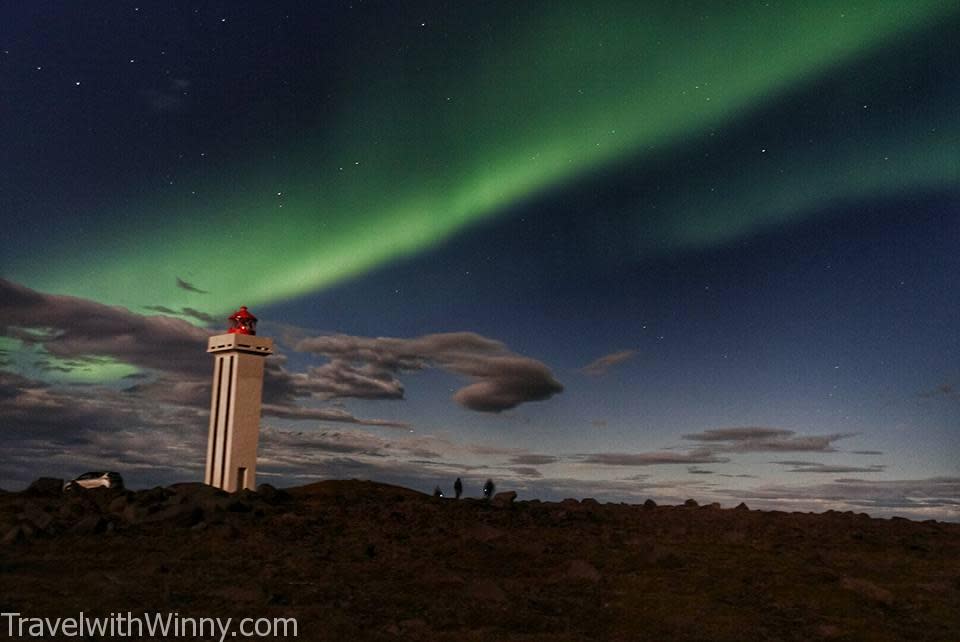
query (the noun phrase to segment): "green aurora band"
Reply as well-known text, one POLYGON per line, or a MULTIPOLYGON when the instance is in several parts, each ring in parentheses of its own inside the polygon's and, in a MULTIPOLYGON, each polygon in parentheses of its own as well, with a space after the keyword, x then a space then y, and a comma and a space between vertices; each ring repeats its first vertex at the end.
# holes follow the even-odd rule
MULTIPOLYGON (((956 14, 955 2, 861 2, 841 10, 833 2, 795 3, 773 9, 757 4, 627 3, 600 11, 577 3, 555 4, 483 34, 483 45, 455 32, 439 50, 435 42, 413 47, 403 57, 372 49, 358 50, 358 68, 350 86, 340 88, 340 116, 297 133, 280 161, 267 161, 264 150, 248 150, 247 160, 220 167, 215 176, 183 177, 178 183, 199 181, 198 196, 130 196, 124 210, 98 214, 102 229, 90 231, 96 241, 81 255, 69 253, 70 239, 51 238, 61 257, 53 265, 18 256, 10 266, 9 277, 36 289, 136 308, 146 305, 193 306, 222 314, 241 304, 260 305, 303 295, 436 245, 469 225, 496 216, 510 206, 622 159, 652 154, 726 124, 797 87, 956 14), (175 287, 177 275, 211 292, 204 296, 175 287)), ((909 188, 936 188, 958 184, 957 157, 946 141, 957 138, 956 117, 946 116, 945 131, 927 138, 912 138, 906 129, 878 134, 875 147, 820 152, 820 158, 794 158, 789 173, 758 168, 731 174, 724 196, 695 187, 678 207, 667 243, 674 248, 701 247, 729 241, 764 226, 797 219, 819 204, 909 188)))

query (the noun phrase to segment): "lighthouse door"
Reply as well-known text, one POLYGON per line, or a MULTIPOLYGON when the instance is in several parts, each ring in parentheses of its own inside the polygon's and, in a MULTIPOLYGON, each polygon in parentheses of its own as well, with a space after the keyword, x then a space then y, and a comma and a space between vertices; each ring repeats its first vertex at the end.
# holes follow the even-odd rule
POLYGON ((246 488, 247 476, 247 467, 238 467, 237 471, 236 484, 235 490, 238 491, 242 490, 246 488))

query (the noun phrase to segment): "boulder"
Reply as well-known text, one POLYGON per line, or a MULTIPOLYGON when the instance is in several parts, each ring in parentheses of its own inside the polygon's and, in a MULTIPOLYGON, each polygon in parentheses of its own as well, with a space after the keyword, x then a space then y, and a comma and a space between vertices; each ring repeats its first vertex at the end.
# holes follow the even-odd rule
POLYGON ((75 494, 84 496, 88 502, 96 506, 96 510, 100 512, 107 512, 109 505, 118 497, 126 496, 127 491, 115 488, 94 488, 75 494))
POLYGON ((62 521, 72 522, 79 519, 88 512, 84 506, 78 503, 68 502, 61 505, 58 511, 58 516, 62 521))
POLYGON ((148 513, 146 508, 134 503, 128 503, 122 511, 121 515, 122 519, 128 523, 132 524, 140 522, 148 513))
POLYGON ((699 506, 698 502, 691 498, 686 500, 683 505, 686 507, 694 508, 699 506))
POLYGON ((256 490, 257 494, 263 498, 268 500, 276 495, 279 491, 272 485, 267 483, 263 483, 258 485, 256 490))
POLYGON ((837 626, 830 624, 822 624, 815 630, 818 636, 823 639, 836 639, 844 637, 843 631, 837 626))
POLYGON ((250 513, 253 509, 252 505, 248 502, 237 499, 232 501, 226 505, 226 510, 230 512, 239 513, 250 513))
POLYGON ((126 508, 128 504, 128 497, 124 494, 113 499, 110 503, 107 508, 108 512, 113 513, 123 513, 126 508))
POLYGON ((275 488, 274 486, 265 483, 258 486, 257 493, 262 499, 268 503, 273 504, 283 502, 289 500, 291 497, 289 493, 283 490, 275 488))
POLYGON ((501 492, 494 495, 492 502, 494 506, 508 506, 512 504, 517 497, 517 493, 514 491, 510 491, 506 492, 501 492))
POLYGON ((475 580, 466 587, 465 592, 466 596, 472 601, 480 602, 484 603, 489 602, 504 602, 508 599, 505 593, 494 580, 485 578, 475 580))
POLYGON ((218 491, 220 490, 201 482, 184 482, 170 485, 168 488, 177 498, 189 500, 198 497, 208 496, 213 491, 218 491))
POLYGON ((175 494, 175 492, 159 486, 145 491, 142 491, 136 494, 136 500, 137 504, 144 506, 161 503, 165 501, 170 496, 175 494))
POLYGON ((100 533, 105 529, 107 522, 99 515, 88 515, 74 524, 71 530, 75 533, 85 535, 100 533))
POLYGON ((859 578, 844 577, 841 581, 841 587, 871 601, 875 602, 888 608, 894 606, 894 598, 892 593, 888 590, 879 586, 868 580, 859 578))
POLYGON ((25 492, 31 495, 41 496, 60 495, 63 491, 63 479, 47 477, 41 477, 31 483, 25 492))
POLYGON ((743 502, 740 502, 735 508, 735 510, 740 511, 749 511, 749 507, 743 502))
POLYGON ((421 618, 411 618, 400 621, 397 625, 399 633, 403 635, 406 639, 427 639, 432 631, 428 623, 421 618))
POLYGON ((486 543, 495 540, 504 536, 505 532, 486 524, 481 524, 466 532, 467 538, 472 540, 486 543))
POLYGON ((584 581, 595 583, 600 581, 601 575, 597 569, 591 564, 584 560, 578 559, 570 562, 566 572, 566 577, 573 580, 584 581))
POLYGON ((36 504, 32 502, 28 502, 23 508, 23 510, 19 517, 23 521, 28 523, 35 529, 39 531, 45 531, 50 527, 53 521, 53 516, 36 504))
POLYGON ((653 500, 651 499, 647 499, 644 503, 643 505, 644 509, 648 510, 653 509, 657 507, 657 503, 653 500))
POLYGON ((177 526, 190 527, 202 521, 204 516, 202 509, 190 503, 183 503, 168 506, 141 519, 141 523, 148 523, 169 522, 177 526))
POLYGON ((33 529, 27 524, 20 524, 13 527, 5 533, 0 543, 4 545, 10 545, 22 542, 30 538, 34 533, 33 529))

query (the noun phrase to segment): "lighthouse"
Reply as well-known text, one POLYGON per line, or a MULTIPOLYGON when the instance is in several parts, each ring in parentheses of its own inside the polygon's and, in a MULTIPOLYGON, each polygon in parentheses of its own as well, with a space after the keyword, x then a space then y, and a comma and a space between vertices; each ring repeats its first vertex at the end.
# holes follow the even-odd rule
POLYGON ((257 318, 243 306, 229 318, 231 325, 227 333, 209 337, 207 352, 214 355, 213 381, 205 477, 205 483, 229 492, 255 488, 256 465, 265 357, 272 353, 272 339, 256 336, 257 318))

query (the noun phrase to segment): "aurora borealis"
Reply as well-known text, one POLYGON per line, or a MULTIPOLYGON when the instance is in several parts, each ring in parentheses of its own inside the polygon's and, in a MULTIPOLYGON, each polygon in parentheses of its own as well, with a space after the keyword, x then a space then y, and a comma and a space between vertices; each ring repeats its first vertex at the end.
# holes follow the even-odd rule
MULTIPOLYGON (((312 94, 294 104, 295 120, 278 124, 275 144, 210 141, 225 148, 200 170, 196 158, 171 173, 168 186, 140 187, 117 203, 73 213, 88 220, 79 237, 99 257, 94 265, 69 251, 78 229, 51 230, 46 241, 66 255, 54 266, 15 254, 7 270, 11 277, 47 290, 125 305, 187 306, 195 299, 170 285, 181 272, 202 284, 216 282, 214 308, 228 312, 238 295, 256 305, 308 293, 362 273, 398 257, 429 249, 469 224, 501 214, 510 205, 627 159, 640 159, 718 129, 830 69, 856 60, 943 18, 950 3, 918 2, 815 9, 797 4, 775 8, 758 3, 727 12, 667 3, 625 3, 600 11, 569 4, 467 15, 481 10, 436 8, 442 15, 411 34, 389 34, 376 15, 358 27, 384 42, 371 49, 365 38, 343 43, 350 65, 349 78, 329 88, 333 98, 312 94), (215 242, 222 237, 245 246, 245 268, 262 275, 261 284, 231 283, 235 260, 232 244, 215 242), (490 21, 488 31, 474 32, 480 18, 490 21)), ((733 189, 735 199, 680 209, 666 242, 670 246, 713 244, 748 233, 766 217, 799 218, 818 205, 887 189, 943 186, 958 178, 948 161, 955 128, 917 141, 894 129, 880 131, 872 149, 858 146, 818 164, 819 150, 770 149, 787 160, 789 177, 763 176, 761 193, 747 185, 733 189), (737 216, 773 191, 777 207, 746 222, 737 216), (894 161, 883 161, 884 149, 898 148, 894 161)), ((76 55, 75 74, 93 86, 110 63, 101 50, 76 55)), ((221 22, 208 37, 214 47, 235 48, 241 60, 254 54, 221 22)), ((243 90, 259 101, 255 75, 243 90)), ((280 64, 298 63, 279 45, 280 64)), ((709 200, 694 187, 690 200, 709 200)), ((121 148, 138 144, 117 136, 121 148)), ((643 196, 632 206, 642 214, 643 196)), ((755 171, 768 171, 754 158, 755 171)))
MULTIPOLYGON (((173 374, 127 350, 72 336, 54 307, 105 303, 148 318, 160 314, 205 327, 244 303, 285 343, 271 435, 294 428, 340 455, 401 448, 393 479, 427 479, 432 468, 514 476, 534 493, 595 483, 598 493, 621 497, 629 477, 647 494, 659 487, 767 499, 771 488, 800 488, 794 501, 820 502, 794 483, 819 471, 849 469, 877 482, 957 478, 958 370, 955 302, 960 241, 960 131, 955 2, 696 2, 404 3, 156 4, 54 3, 0 10, 1 213, 6 229, 0 276, 43 297, 7 314, 2 348, 7 372, 44 386, 65 386, 62 401, 90 386, 141 395, 177 406, 168 394, 152 397, 173 374), (512 402, 457 406, 465 380, 497 389, 512 402), (375 354, 306 349, 316 336, 353 336, 375 354), (330 446, 324 417, 374 419, 330 446), (714 444, 682 437, 734 426, 748 431, 714 444), (376 420, 410 427, 405 442, 379 435, 376 420), (413 353, 390 353, 370 337, 404 337, 413 353), (795 452, 789 435, 835 437, 795 452), (505 361, 538 377, 536 384, 495 369, 505 361), (629 355, 596 371, 584 366, 617 354, 629 355), (790 470, 775 462, 827 457, 790 470), (634 470, 617 453, 646 455, 634 470), (53 321, 29 328, 39 310, 53 321), (435 347, 449 333, 458 347, 435 347), (678 474, 688 464, 713 471, 678 474), (515 393, 528 384, 542 395, 515 393)), ((296 475, 369 469, 343 455, 296 468, 296 475)), ((203 407, 198 374, 185 408, 203 407)), ((142 336, 110 325, 122 345, 142 336)), ((16 414, 17 432, 30 442, 29 421, 16 414)), ((924 506, 876 505, 877 509, 924 512, 924 506)), ((0 484, 14 483, 27 473, 6 471, 0 484)), ((957 518, 939 503, 929 511, 957 518)))

